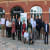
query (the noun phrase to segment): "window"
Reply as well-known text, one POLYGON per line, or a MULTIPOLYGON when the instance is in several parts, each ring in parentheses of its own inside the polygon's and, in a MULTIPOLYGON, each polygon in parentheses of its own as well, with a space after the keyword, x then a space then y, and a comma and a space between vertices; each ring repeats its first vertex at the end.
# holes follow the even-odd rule
POLYGON ((38 6, 33 6, 35 7, 32 7, 30 11, 31 13, 31 18, 33 14, 34 18, 35 19, 37 15, 38 17, 42 16, 42 8, 38 6))

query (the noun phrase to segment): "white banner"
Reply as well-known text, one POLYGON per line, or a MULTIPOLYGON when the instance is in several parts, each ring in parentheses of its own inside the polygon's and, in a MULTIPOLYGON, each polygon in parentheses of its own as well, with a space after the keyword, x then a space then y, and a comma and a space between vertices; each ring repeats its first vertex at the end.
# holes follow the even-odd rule
POLYGON ((27 13, 20 13, 21 21, 23 25, 23 21, 24 19, 27 27, 27 13))

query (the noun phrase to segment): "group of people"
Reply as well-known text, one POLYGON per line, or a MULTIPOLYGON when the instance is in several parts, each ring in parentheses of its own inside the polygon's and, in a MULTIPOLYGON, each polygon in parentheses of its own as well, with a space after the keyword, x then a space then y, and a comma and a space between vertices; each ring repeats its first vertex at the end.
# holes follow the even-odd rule
POLYGON ((21 42, 21 39, 24 43, 28 43, 28 42, 32 44, 34 41, 35 40, 43 38, 44 39, 44 43, 47 44, 48 44, 48 37, 49 29, 49 25, 46 19, 45 23, 44 20, 43 22, 41 15, 39 19, 38 15, 34 20, 34 16, 30 17, 32 18, 27 18, 27 26, 24 19, 22 24, 20 17, 17 18, 17 13, 15 17, 14 15, 12 19, 10 18, 9 20, 8 16, 6 20, 3 14, 3 17, 1 19, 2 33, 3 38, 4 36, 4 31, 6 27, 6 37, 10 38, 11 36, 13 40, 15 40, 15 36, 19 37, 18 38, 18 40, 20 40, 21 42), (42 35, 43 35, 43 36, 42 37, 42 35))

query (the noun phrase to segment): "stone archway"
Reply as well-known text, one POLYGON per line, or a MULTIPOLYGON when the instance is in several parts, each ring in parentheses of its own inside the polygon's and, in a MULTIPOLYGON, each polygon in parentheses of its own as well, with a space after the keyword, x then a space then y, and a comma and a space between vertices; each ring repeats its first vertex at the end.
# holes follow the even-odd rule
POLYGON ((15 17, 17 13, 17 18, 20 17, 20 13, 24 13, 24 11, 21 7, 18 6, 14 7, 11 9, 11 18, 14 14, 15 17))
POLYGON ((34 18, 35 19, 37 15, 38 17, 42 16, 42 8, 39 6, 36 6, 32 7, 30 11, 31 15, 31 18, 33 14, 34 18))

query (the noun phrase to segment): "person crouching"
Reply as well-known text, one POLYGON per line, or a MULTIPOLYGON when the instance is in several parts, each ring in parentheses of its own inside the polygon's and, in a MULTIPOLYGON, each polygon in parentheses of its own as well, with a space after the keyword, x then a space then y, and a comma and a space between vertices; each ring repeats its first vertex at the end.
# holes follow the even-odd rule
POLYGON ((29 32, 28 34, 27 30, 25 30, 24 35, 24 44, 27 43, 28 43, 29 37, 29 32))

